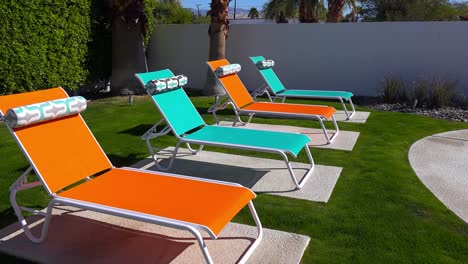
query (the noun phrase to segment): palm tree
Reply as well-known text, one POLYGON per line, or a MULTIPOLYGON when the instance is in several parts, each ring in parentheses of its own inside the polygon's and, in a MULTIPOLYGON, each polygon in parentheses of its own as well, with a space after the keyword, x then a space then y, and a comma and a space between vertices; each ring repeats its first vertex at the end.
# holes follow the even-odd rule
MULTIPOLYGON (((217 60, 225 58, 225 40, 227 39, 228 35, 229 28, 228 11, 229 0, 212 0, 210 5, 210 9, 207 14, 211 19, 210 25, 208 31, 210 37, 209 60, 217 60)), ((207 79, 204 90, 205 95, 222 94, 224 90, 220 88, 222 87, 217 87, 215 79, 212 72, 208 68, 207 79)))
POLYGON ((295 11, 294 6, 295 2, 293 2, 290 0, 272 0, 269 2, 265 3, 263 9, 265 18, 275 20, 276 23, 288 23, 288 18, 291 18, 295 16, 295 11))
POLYGON ((249 12, 248 17, 251 19, 255 19, 259 17, 259 14, 257 8, 253 7, 252 7, 249 12))
POLYGON ((275 19, 279 23, 287 23, 289 18, 295 17, 298 7, 299 13, 299 21, 302 23, 317 23, 321 17, 325 15, 325 9, 323 0, 272 0, 264 5, 265 14, 265 18, 271 19, 275 19))
POLYGON ((299 0, 299 21, 302 23, 318 23, 319 21, 319 13, 320 9, 324 4, 323 0, 299 0))
POLYGON ((356 6, 356 1, 354 0, 328 0, 328 5, 327 22, 332 23, 337 23, 341 21, 342 17, 342 11, 344 6, 347 5, 351 8, 352 16, 352 17, 356 17, 356 12, 355 14, 356 6))

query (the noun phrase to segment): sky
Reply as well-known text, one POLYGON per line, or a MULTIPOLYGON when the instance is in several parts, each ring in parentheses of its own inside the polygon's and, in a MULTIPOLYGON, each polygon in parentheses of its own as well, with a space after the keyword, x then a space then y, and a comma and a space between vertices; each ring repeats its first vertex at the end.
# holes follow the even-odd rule
MULTIPOLYGON (((256 7, 260 11, 263 7, 264 3, 268 2, 270 0, 236 0, 237 2, 237 8, 249 9, 253 7, 256 7)), ((183 8, 184 7, 197 9, 197 4, 201 5, 198 7, 205 10, 209 9, 209 4, 212 2, 209 0, 181 0, 183 8)), ((234 8, 234 0, 232 0, 229 6, 230 9, 234 8)), ((468 0, 453 0, 449 2, 461 2, 468 1, 468 0)))

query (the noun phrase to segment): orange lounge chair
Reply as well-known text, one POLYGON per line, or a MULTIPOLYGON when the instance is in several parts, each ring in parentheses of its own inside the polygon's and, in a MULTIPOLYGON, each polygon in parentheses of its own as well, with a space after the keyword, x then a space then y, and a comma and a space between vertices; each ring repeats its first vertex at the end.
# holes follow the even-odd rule
POLYGON ((0 96, 0 121, 5 123, 31 165, 10 188, 10 196, 11 204, 26 235, 32 242, 41 243, 46 236, 53 206, 58 204, 66 205, 189 231, 195 236, 207 263, 213 263, 201 232, 205 232, 215 239, 222 229, 247 203, 258 227, 258 237, 244 254, 240 262, 245 261, 261 241, 263 230, 251 200, 256 196, 251 190, 236 184, 164 173, 156 173, 130 168, 115 168, 111 163, 87 126, 80 114, 86 107, 86 100, 81 97, 69 97, 61 87, 46 90, 5 96, 0 96), (16 198, 17 192, 37 186, 43 186, 51 198, 45 213, 18 205, 16 198), (21 212, 26 211, 45 216, 45 220, 40 237, 32 233, 21 212), (28 174, 33 171, 39 180, 34 182, 28 182, 28 174))
POLYGON ((237 122, 243 123, 239 116, 243 114, 250 116, 247 122, 248 124, 254 115, 263 116, 285 118, 310 119, 319 121, 328 144, 332 143, 339 133, 339 129, 336 121, 334 115, 336 111, 334 107, 283 103, 265 102, 255 102, 241 81, 236 72, 228 74, 223 76, 219 76, 216 71, 231 64, 225 59, 206 62, 210 67, 226 92, 228 97, 228 100, 220 100, 217 96, 215 104, 209 111, 212 112, 217 123, 219 123, 216 115, 216 111, 224 109, 230 105, 234 108, 236 115, 236 119, 233 125, 237 122), (322 120, 332 120, 335 128, 335 134, 330 138, 322 120))

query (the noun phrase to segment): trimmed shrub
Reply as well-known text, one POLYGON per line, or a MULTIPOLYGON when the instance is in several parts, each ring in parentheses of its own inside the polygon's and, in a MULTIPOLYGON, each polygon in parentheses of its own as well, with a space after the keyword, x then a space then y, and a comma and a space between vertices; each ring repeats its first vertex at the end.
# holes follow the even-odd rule
POLYGON ((392 75, 387 75, 384 79, 382 92, 383 101, 386 103, 401 103, 418 107, 439 108, 454 105, 463 106, 463 101, 465 100, 458 92, 456 87, 457 85, 457 81, 436 77, 429 79, 423 79, 414 81, 410 84, 408 84, 400 77, 392 75))
POLYGON ((456 86, 457 82, 455 81, 437 78, 434 78, 428 82, 429 84, 428 86, 430 91, 428 101, 428 106, 432 108, 438 108, 450 105, 454 102, 457 94, 456 90, 456 86))
POLYGON ((427 104, 427 94, 429 93, 428 88, 427 81, 425 80, 421 80, 413 82, 412 90, 412 94, 413 96, 410 101, 411 102, 415 102, 416 106, 420 107, 427 104))
POLYGON ((87 65, 88 43, 90 39, 91 15, 91 0, 31 0, 25 1, 5 0, 0 2, 0 20, 2 24, 0 28, 0 80, 0 94, 8 94, 52 87, 61 86, 71 89, 75 89, 86 80, 88 74, 87 65))
POLYGON ((400 77, 392 75, 388 75, 384 77, 383 86, 383 100, 388 103, 395 103, 400 102, 400 100, 406 88, 406 84, 405 83, 400 77))

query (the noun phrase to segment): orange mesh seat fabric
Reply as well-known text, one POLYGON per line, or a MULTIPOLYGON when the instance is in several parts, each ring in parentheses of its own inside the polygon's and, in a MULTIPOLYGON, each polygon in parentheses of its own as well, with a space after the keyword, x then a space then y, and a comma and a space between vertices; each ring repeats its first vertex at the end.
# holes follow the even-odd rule
MULTIPOLYGON (((335 108, 327 106, 318 106, 308 105, 290 104, 267 102, 255 102, 236 73, 228 76, 219 77, 219 79, 231 99, 238 109, 253 112, 278 113, 296 115, 309 115, 323 116, 329 120, 336 111, 335 108)), ((229 62, 225 59, 220 59, 222 60, 211 61, 207 62, 214 71, 221 66, 229 65, 229 62)))
POLYGON ((289 114, 287 113, 298 115, 296 114, 311 115, 319 115, 330 119, 336 111, 336 109, 332 107, 324 106, 303 105, 297 104, 278 103, 264 102, 255 102, 242 108, 241 110, 256 112, 262 112, 273 113, 271 112, 289 114))
MULTIPOLYGON (((35 167, 37 173, 41 175, 50 191, 53 193, 69 185, 94 174, 112 167, 110 162, 83 121, 80 115, 76 114, 55 120, 18 128, 13 130, 16 136, 22 144, 28 158, 35 167)), ((51 100, 64 98, 68 97, 64 90, 60 88, 54 88, 30 93, 18 94, 0 97, 0 107, 4 114, 9 108, 51 100)))
MULTIPOLYGON (((226 76, 220 77, 219 79, 225 89, 228 93, 234 104, 239 108, 241 108, 255 101, 252 98, 240 79, 236 74, 226 76)), ((220 59, 222 60, 210 61, 208 63, 214 72, 217 68, 221 66, 225 66, 231 64, 225 59, 220 59)))
POLYGON ((61 193, 57 196, 113 207, 149 214, 197 224, 208 227, 217 235, 223 228, 256 194, 246 188, 211 183, 143 172, 124 169, 112 169, 99 177, 61 193))

